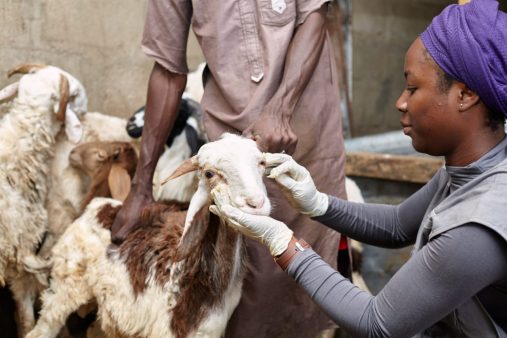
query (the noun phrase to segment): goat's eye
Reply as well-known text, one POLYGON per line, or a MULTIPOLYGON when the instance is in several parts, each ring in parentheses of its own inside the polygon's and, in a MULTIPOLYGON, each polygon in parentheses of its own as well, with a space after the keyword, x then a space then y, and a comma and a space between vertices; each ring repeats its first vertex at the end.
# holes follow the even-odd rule
POLYGON ((207 170, 204 174, 207 179, 211 179, 214 175, 215 174, 211 171, 207 170))

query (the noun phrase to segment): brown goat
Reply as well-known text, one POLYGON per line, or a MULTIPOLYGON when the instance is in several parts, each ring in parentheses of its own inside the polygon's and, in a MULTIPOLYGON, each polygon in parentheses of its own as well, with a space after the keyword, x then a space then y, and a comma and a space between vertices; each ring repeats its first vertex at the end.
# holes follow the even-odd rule
POLYGON ((90 187, 81 204, 81 213, 94 197, 110 197, 122 201, 126 198, 130 190, 131 179, 134 175, 138 160, 136 152, 134 148, 130 143, 124 142, 90 142, 78 146, 73 149, 69 157, 71 166, 78 169, 91 178, 90 187))

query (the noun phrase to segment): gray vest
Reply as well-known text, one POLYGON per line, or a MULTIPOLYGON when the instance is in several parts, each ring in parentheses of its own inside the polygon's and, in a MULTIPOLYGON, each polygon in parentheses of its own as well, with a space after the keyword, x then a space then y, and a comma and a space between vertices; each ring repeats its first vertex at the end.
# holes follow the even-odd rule
MULTIPOLYGON (((499 164, 478 176, 450 194, 450 181, 449 176, 445 169, 441 169, 432 179, 438 181, 439 187, 428 208, 418 233, 414 251, 418 251, 433 238, 449 230, 471 222, 480 224, 491 229, 507 240, 507 160, 503 160, 499 164)), ((445 318, 416 337, 507 337, 506 333, 494 322, 477 297, 477 295, 460 306, 445 318)))

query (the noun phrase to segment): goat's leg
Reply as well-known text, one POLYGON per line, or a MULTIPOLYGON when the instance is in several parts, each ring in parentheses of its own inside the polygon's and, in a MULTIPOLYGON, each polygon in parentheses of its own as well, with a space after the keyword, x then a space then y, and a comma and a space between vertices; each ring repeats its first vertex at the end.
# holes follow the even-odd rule
POLYGON ((68 277, 64 279, 55 278, 51 280, 50 288, 44 291, 42 295, 42 308, 40 312, 40 316, 33 330, 29 332, 26 338, 52 338, 56 336, 64 325, 68 316, 93 298, 91 290, 87 285, 84 279, 77 275, 77 279, 68 277))

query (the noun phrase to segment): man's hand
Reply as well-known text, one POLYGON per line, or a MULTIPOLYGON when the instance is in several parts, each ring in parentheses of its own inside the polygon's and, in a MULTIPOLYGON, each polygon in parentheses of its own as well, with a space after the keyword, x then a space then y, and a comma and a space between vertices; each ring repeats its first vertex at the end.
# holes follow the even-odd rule
POLYGON ((140 218, 143 209, 154 202, 153 198, 148 195, 131 191, 131 192, 123 204, 114 221, 111 228, 111 240, 113 244, 120 245, 125 239, 128 234, 141 227, 140 218))
POLYGON ((285 152, 291 155, 295 152, 298 139, 290 127, 289 123, 297 104, 313 74, 320 58, 321 52, 325 42, 327 29, 326 24, 327 4, 323 4, 319 10, 311 13, 297 29, 291 42, 285 60, 285 64, 281 81, 273 96, 265 106, 258 119, 243 132, 244 136, 254 139, 262 151, 269 152, 285 152))
POLYGON ((277 111, 273 108, 267 106, 256 121, 243 132, 243 135, 252 139, 255 140, 258 146, 261 151, 278 152, 284 151, 289 154, 293 154, 297 144, 297 136, 292 130, 289 124, 289 118, 287 115, 277 111))
POLYGON ((111 230, 112 242, 117 245, 121 244, 129 233, 141 226, 140 218, 143 208, 153 203, 152 184, 153 174, 157 163, 173 125, 178 115, 181 96, 186 84, 186 75, 173 73, 155 62, 149 81, 144 123, 139 160, 132 183, 132 189, 127 197, 112 226, 111 230))
POLYGON ((210 206, 210 211, 226 221, 228 225, 240 232, 244 235, 260 242, 267 246, 272 256, 275 257, 283 253, 288 247, 288 245, 293 236, 293 231, 288 228, 285 224, 270 217, 266 216, 253 215, 245 213, 238 209, 233 207, 227 203, 227 199, 219 191, 215 189, 211 191, 215 204, 210 206))
POLYGON ((308 170, 294 161, 291 156, 284 154, 278 154, 264 153, 266 168, 272 168, 269 175, 267 177, 275 180, 281 187, 284 194, 292 205, 302 213, 312 217, 321 216, 326 212, 329 204, 328 195, 318 191, 308 170))

